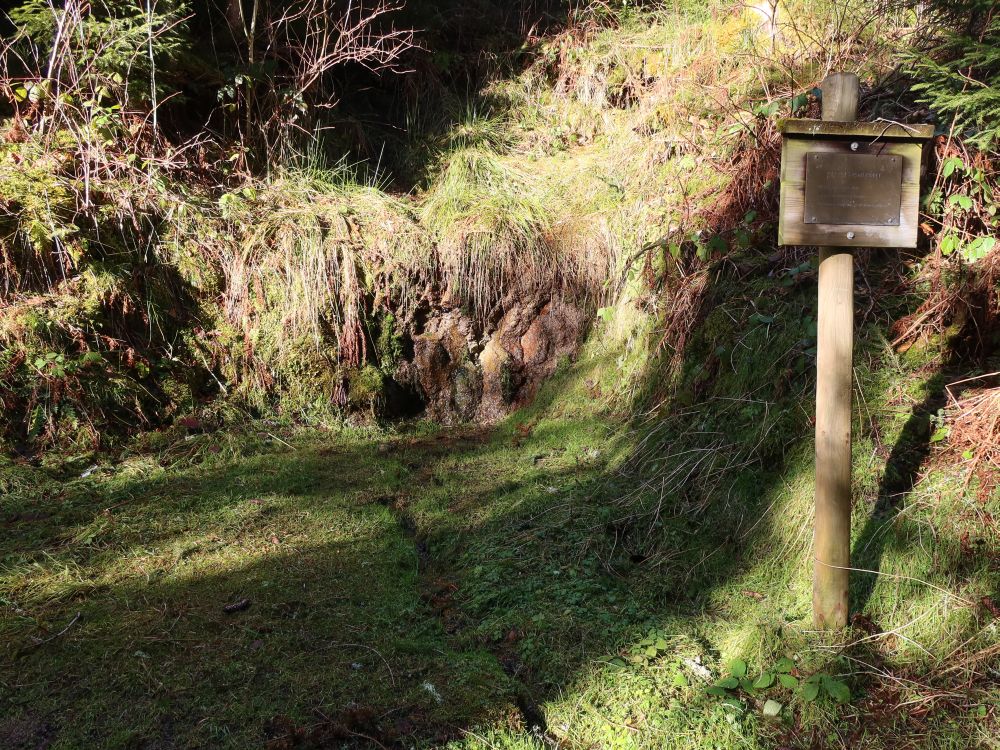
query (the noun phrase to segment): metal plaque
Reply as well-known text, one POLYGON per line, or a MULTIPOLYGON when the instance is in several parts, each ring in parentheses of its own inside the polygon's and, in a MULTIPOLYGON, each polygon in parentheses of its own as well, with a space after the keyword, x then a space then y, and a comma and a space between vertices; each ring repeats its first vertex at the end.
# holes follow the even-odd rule
POLYGON ((903 160, 901 156, 826 152, 811 152, 806 154, 804 220, 805 224, 900 226, 903 160))

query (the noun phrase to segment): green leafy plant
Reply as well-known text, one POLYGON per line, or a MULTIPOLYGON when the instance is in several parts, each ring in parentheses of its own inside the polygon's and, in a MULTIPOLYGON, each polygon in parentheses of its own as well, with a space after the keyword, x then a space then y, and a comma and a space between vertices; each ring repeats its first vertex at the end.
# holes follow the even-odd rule
POLYGON ((1000 207, 994 185, 994 178, 989 161, 981 154, 966 153, 947 157, 941 162, 937 186, 924 198, 924 209, 937 218, 940 225, 938 245, 943 256, 956 256, 973 265, 988 256, 996 246, 996 232, 1000 224, 1000 207))
POLYGON ((931 415, 929 419, 933 431, 930 438, 930 443, 938 443, 944 441, 948 436, 950 432, 950 428, 948 425, 944 409, 939 409, 936 413, 931 415))
MULTIPOLYGON (((781 688, 798 693, 801 699, 810 703, 824 694, 838 703, 848 703, 851 698, 851 693, 846 683, 822 672, 814 673, 803 679, 796 675, 796 666, 794 661, 784 656, 768 669, 763 670, 755 676, 750 676, 747 663, 740 659, 733 660, 728 666, 728 674, 722 677, 704 690, 706 694, 728 700, 736 699, 740 693, 750 697, 757 696, 774 688, 781 688)), ((784 706, 774 699, 768 699, 763 706, 763 713, 768 716, 776 716, 784 706)))
POLYGON ((944 129, 953 121, 957 133, 962 134, 969 143, 986 150, 993 149, 1000 141, 1000 18, 992 0, 935 0, 927 5, 934 32, 929 34, 927 43, 922 48, 903 55, 912 66, 914 81, 912 89, 920 94, 921 100, 939 114, 944 129))
POLYGON ((119 103, 145 103, 166 92, 162 74, 158 78, 153 72, 159 68, 166 70, 179 58, 186 46, 184 20, 188 12, 184 2, 159 2, 148 6, 141 3, 118 3, 100 0, 89 3, 52 4, 46 0, 27 0, 8 11, 16 31, 11 48, 3 56, 6 73, 26 77, 27 81, 13 89, 15 101, 37 104, 45 101, 58 91, 61 102, 74 112, 77 104, 106 101, 112 98, 119 103), (129 85, 142 81, 146 85, 129 85))
POLYGON ((848 703, 851 699, 851 693, 849 687, 843 682, 823 673, 814 673, 801 682, 800 694, 803 700, 810 702, 817 700, 822 693, 838 703, 848 703))
POLYGON ((668 650, 669 646, 668 635, 665 631, 657 629, 650 629, 645 637, 640 641, 632 651, 631 660, 635 663, 649 663, 658 659, 664 655, 668 650))

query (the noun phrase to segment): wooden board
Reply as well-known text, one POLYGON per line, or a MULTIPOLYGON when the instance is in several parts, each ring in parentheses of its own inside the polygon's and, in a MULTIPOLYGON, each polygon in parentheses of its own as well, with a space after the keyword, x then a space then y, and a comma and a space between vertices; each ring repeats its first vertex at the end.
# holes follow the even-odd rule
MULTIPOLYGON (((921 143, 914 141, 871 140, 834 139, 787 136, 783 139, 781 174, 781 208, 779 220, 779 245, 814 245, 852 247, 888 247, 911 248, 916 247, 919 210, 921 143), (899 219, 897 225, 877 225, 828 223, 806 223, 805 206, 807 155, 816 153, 839 154, 865 154, 875 156, 897 155, 902 158, 899 219)), ((863 123, 826 123, 822 126, 839 125, 863 125, 863 123)), ((790 120, 785 123, 812 121, 790 120)))
POLYGON ((779 121, 779 131, 786 137, 800 137, 830 139, 847 138, 872 143, 882 140, 922 141, 931 138, 935 128, 931 125, 911 125, 886 122, 841 122, 810 119, 798 119, 788 118, 779 121))

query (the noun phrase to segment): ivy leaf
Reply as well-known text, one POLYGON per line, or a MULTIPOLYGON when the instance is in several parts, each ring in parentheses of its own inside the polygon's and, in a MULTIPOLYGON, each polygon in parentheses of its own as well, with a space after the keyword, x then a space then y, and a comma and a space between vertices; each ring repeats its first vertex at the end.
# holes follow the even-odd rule
POLYGON ((946 178, 950 177, 955 171, 959 167, 965 168, 964 162, 959 157, 951 157, 944 161, 942 172, 942 176, 946 178))
POLYGON ((764 672, 753 682, 753 688, 756 690, 763 690, 769 688, 774 684, 775 678, 773 674, 769 672, 764 672))
POLYGON ((992 250, 996 243, 996 238, 991 236, 982 236, 975 239, 962 251, 962 255, 965 260, 969 262, 974 262, 982 259, 992 250))
POLYGON ((734 689, 738 687, 740 683, 739 679, 735 677, 731 676, 722 679, 718 681, 717 686, 726 689, 734 689))
POLYGON ((951 206, 957 204, 962 210, 970 210, 973 204, 972 200, 968 195, 956 193, 950 196, 948 201, 951 206))
POLYGON ((943 255, 949 255, 956 250, 959 245, 959 238, 954 234, 947 234, 940 239, 940 248, 943 255))
POLYGON ((787 674, 793 670, 795 665, 793 661, 786 657, 778 660, 773 669, 775 672, 787 674))
POLYGON ((727 697, 723 702, 723 704, 734 709, 735 711, 741 712, 745 709, 745 705, 738 698, 732 697, 727 697))
POLYGON ((745 661, 737 659, 730 662, 729 669, 731 675, 738 678, 745 677, 747 672, 747 665, 745 661))
POLYGON ((790 107, 792 114, 794 114, 808 103, 808 93, 803 93, 795 96, 790 100, 790 107))
POLYGON ((758 114, 763 117, 771 117, 778 112, 781 106, 781 102, 776 100, 760 108, 758 114))

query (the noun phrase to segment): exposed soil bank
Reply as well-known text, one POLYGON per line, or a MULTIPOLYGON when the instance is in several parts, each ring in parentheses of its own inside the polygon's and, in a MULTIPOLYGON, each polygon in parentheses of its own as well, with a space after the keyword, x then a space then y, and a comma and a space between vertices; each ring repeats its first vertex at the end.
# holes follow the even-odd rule
POLYGON ((477 321, 460 308, 443 305, 429 315, 420 333, 413 336, 413 358, 402 363, 396 373, 396 382, 417 389, 423 397, 428 417, 446 424, 471 421, 492 423, 532 401, 542 383, 555 372, 561 359, 574 357, 587 328, 588 317, 582 307, 549 294, 536 293, 509 297, 491 321, 477 321))

